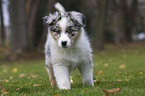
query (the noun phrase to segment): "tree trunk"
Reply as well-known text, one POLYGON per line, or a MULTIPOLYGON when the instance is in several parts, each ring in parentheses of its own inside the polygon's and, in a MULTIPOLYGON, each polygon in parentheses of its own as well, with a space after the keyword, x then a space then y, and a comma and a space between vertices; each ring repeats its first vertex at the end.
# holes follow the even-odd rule
POLYGON ((5 37, 4 29, 3 16, 2 4, 2 0, 0 0, 0 11, 1 23, 1 36, 0 34, 1 38, 0 36, 1 40, 0 41, 2 42, 0 42, 2 46, 4 45, 5 37))
POLYGON ((27 31, 28 33, 26 22, 26 5, 25 7, 26 2, 25 1, 27 0, 10 0, 10 30, 11 28, 10 43, 11 51, 13 52, 17 52, 18 50, 24 52, 22 51, 27 51, 29 47, 28 44, 28 40, 27 35, 28 37, 27 31))
POLYGON ((36 46, 39 44, 41 37, 43 33, 43 25, 44 27, 43 22, 42 16, 43 18, 46 14, 45 15, 48 5, 48 0, 41 0, 43 1, 37 0, 32 0, 32 3, 30 4, 32 7, 31 6, 29 10, 29 14, 28 19, 29 17, 28 23, 29 27, 28 25, 29 32, 29 36, 30 42, 29 42, 32 48, 38 47, 36 46))
POLYGON ((100 0, 99 3, 98 8, 99 6, 98 13, 98 14, 96 22, 97 27, 96 28, 96 32, 94 40, 95 40, 94 43, 94 48, 98 48, 96 49, 100 50, 104 49, 104 31, 105 27, 104 29, 105 25, 107 13, 107 10, 108 0, 100 0))
POLYGON ((40 1, 41 0, 31 0, 29 9, 28 18, 28 27, 29 39, 30 41, 29 42, 31 46, 32 49, 34 46, 33 44, 34 40, 33 42, 34 39, 35 34, 34 36, 35 33, 35 22, 36 24, 35 20, 36 22, 36 16, 37 18, 36 14, 37 14, 40 1))
MULTIPOLYGON (((116 7, 114 7, 115 9, 114 21, 113 24, 114 22, 114 27, 115 39, 115 43, 123 43, 127 42, 126 36, 125 31, 126 33, 127 23, 126 19, 127 17, 127 7, 126 0, 118 0, 118 2, 116 2, 114 6, 116 7)), ((115 0, 114 1, 115 3, 115 0)))
POLYGON ((127 41, 130 42, 132 41, 132 32, 134 28, 136 23, 136 19, 138 10, 138 0, 131 0, 132 2, 131 1, 129 5, 128 3, 128 12, 126 20, 127 22, 128 20, 128 23, 126 22, 127 24, 126 31, 125 35, 126 33, 127 41))
POLYGON ((115 37, 115 41, 116 43, 120 43, 131 42, 132 40, 132 32, 136 22, 137 10, 137 0, 132 0, 132 2, 126 3, 129 1, 123 0, 118 0, 118 3, 116 0, 115 10, 116 14, 115 12, 114 19, 114 27, 115 37))

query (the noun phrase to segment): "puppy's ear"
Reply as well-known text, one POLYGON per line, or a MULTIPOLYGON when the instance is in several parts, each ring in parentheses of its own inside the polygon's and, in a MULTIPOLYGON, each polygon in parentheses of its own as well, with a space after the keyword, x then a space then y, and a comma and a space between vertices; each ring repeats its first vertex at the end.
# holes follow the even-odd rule
POLYGON ((43 16, 44 25, 48 27, 54 25, 55 23, 55 19, 53 19, 49 16, 45 16, 44 18, 43 16))
POLYGON ((43 18, 43 22, 45 26, 48 26, 48 17, 50 16, 46 16, 44 17, 43 18))
POLYGON ((58 16, 59 18, 59 13, 57 12, 53 14, 49 14, 49 16, 47 16, 43 17, 44 24, 48 27, 52 26, 56 23, 58 16))
POLYGON ((82 14, 82 23, 84 28, 86 25, 86 20, 87 22, 86 16, 82 14))
POLYGON ((82 27, 85 27, 86 25, 86 18, 82 13, 74 11, 70 11, 72 12, 68 12, 68 16, 69 15, 71 20, 78 22, 82 27))

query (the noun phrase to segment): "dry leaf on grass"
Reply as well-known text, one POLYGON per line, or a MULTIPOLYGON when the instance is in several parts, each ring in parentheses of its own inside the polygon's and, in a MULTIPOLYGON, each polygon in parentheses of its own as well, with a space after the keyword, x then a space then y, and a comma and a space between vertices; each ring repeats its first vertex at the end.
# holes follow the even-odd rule
POLYGON ((116 81, 120 82, 123 81, 119 79, 116 81))
POLYGON ((125 69, 126 67, 127 66, 123 64, 118 67, 121 69, 125 69))
POLYGON ((107 95, 114 94, 121 90, 120 88, 115 88, 117 89, 109 90, 104 90, 104 94, 107 95))
POLYGON ((125 79, 125 81, 129 81, 131 79, 125 79))
POLYGON ((6 89, 1 89, 1 91, 2 95, 0 96, 2 96, 10 92, 6 91, 6 89))
POLYGON ((17 68, 13 68, 12 71, 14 73, 15 73, 19 70, 17 68))
POLYGON ((5 80, 1 80, 7 83, 10 82, 6 79, 3 79, 5 80))
POLYGON ((93 80, 93 82, 96 82, 98 80, 93 80))
POLYGON ((103 76, 104 74, 102 70, 100 70, 100 71, 96 73, 96 75, 100 75, 103 76))
POLYGON ((38 78, 38 76, 36 75, 32 75, 32 78, 38 78))
POLYGON ((95 84, 98 85, 100 84, 100 81, 99 81, 95 84))
POLYGON ((108 63, 106 63, 105 62, 104 67, 108 67, 108 63))
POLYGON ((35 87, 36 86, 40 86, 40 84, 34 84, 33 86, 35 87))
POLYGON ((3 84, 0 84, 0 89, 3 88, 3 84))
POLYGON ((55 94, 54 96, 61 96, 59 94, 55 94))
POLYGON ((16 91, 19 91, 20 89, 21 88, 17 88, 16 91))
POLYGON ((25 77, 27 75, 25 74, 21 74, 19 75, 20 79, 21 77, 25 77))
POLYGON ((141 71, 139 71, 139 74, 143 74, 143 72, 141 71))
POLYGON ((13 76, 10 76, 9 79, 12 80, 13 78, 13 76))

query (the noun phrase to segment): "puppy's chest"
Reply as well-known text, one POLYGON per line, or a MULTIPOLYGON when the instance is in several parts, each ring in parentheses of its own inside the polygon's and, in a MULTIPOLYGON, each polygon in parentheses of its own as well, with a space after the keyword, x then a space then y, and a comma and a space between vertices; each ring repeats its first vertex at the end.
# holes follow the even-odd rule
POLYGON ((74 49, 70 50, 56 50, 56 51, 55 55, 54 53, 52 58, 53 60, 53 61, 58 63, 59 64, 68 66, 72 67, 76 67, 77 66, 82 62, 88 58, 86 53, 83 53, 83 51, 79 49, 74 49))

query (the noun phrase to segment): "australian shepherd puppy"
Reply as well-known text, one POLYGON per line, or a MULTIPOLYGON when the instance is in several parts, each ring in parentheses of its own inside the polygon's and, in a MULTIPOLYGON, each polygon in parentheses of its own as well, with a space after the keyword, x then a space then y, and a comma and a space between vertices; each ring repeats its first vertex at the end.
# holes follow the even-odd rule
POLYGON ((45 47, 46 63, 46 68, 49 74, 49 78, 51 82, 51 86, 54 87, 54 86, 58 86, 59 89, 70 89, 71 87, 69 80, 69 75, 71 71, 77 68, 78 68, 81 74, 83 82, 83 84, 88 85, 94 86, 93 81, 93 70, 92 53, 91 55, 92 50, 91 50, 89 41, 84 29, 85 25, 85 21, 84 23, 85 18, 83 14, 74 11, 66 12, 64 8, 60 3, 56 3, 55 6, 55 8, 59 11, 44 17, 45 23, 48 27, 48 32, 47 39, 45 47))

